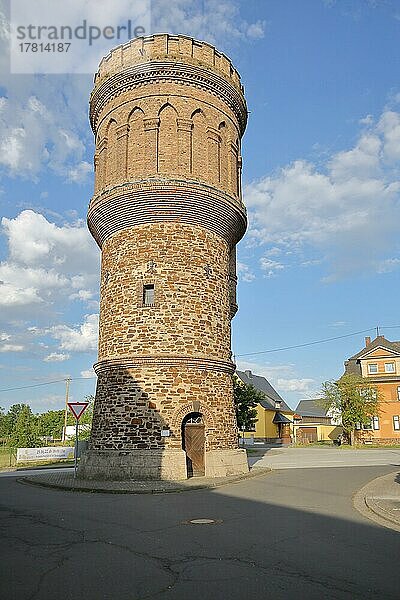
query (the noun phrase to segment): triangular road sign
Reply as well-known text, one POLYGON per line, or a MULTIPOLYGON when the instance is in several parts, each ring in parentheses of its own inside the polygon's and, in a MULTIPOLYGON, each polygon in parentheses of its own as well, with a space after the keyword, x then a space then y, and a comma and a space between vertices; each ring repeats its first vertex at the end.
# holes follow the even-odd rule
POLYGON ((88 402, 71 402, 67 403, 69 408, 73 414, 76 420, 79 420, 89 404, 88 402))

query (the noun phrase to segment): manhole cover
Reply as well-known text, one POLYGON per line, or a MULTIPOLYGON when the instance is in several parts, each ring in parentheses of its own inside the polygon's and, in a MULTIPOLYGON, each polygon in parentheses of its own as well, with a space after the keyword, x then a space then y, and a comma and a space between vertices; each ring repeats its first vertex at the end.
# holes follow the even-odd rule
POLYGON ((215 524, 223 522, 221 520, 217 520, 204 518, 200 518, 196 519, 192 519, 184 522, 186 524, 198 524, 200 525, 215 524))

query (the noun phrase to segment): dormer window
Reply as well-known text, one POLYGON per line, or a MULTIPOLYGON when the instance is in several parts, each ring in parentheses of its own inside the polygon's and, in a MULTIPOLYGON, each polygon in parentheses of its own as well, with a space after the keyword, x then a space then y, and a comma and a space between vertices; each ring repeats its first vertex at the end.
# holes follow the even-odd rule
POLYGON ((385 372, 386 373, 394 373, 395 371, 395 366, 394 362, 388 362, 384 364, 385 372))
POLYGON ((368 373, 370 374, 374 374, 378 373, 378 367, 377 363, 372 363, 368 364, 368 373))

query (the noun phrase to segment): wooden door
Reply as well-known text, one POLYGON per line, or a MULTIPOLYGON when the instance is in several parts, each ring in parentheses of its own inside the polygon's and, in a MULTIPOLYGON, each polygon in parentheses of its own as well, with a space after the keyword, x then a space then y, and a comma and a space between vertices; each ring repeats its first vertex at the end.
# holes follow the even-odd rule
POLYGON ((204 456, 205 440, 205 429, 203 423, 186 423, 184 427, 184 444, 187 460, 187 471, 188 477, 203 476, 205 475, 205 460, 204 456))

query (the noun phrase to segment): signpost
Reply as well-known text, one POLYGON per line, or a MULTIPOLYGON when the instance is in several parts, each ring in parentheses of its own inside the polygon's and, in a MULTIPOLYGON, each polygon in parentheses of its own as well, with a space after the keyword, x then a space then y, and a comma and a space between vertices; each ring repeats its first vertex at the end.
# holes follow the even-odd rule
POLYGON ((75 438, 75 442, 74 465, 74 478, 76 478, 77 470, 78 446, 78 426, 79 420, 89 404, 88 402, 69 402, 68 407, 74 416, 76 421, 75 438))

